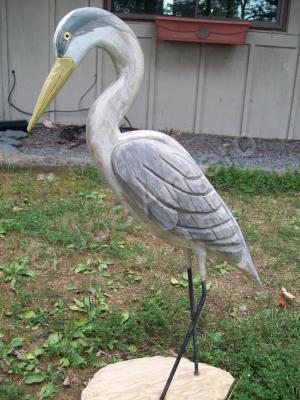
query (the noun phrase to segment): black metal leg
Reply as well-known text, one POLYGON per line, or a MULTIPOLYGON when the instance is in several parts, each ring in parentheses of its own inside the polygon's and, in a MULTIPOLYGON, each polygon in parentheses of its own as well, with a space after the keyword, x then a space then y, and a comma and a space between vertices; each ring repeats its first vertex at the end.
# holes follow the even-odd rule
POLYGON ((203 307, 205 302, 207 292, 206 289, 206 285, 205 281, 201 281, 202 291, 201 299, 200 300, 192 319, 192 321, 189 327, 185 337, 183 341, 176 359, 173 367, 164 388, 162 393, 160 397, 160 400, 164 400, 171 383, 175 374, 181 359, 183 355, 189 340, 193 333, 203 307))
MULTIPOLYGON (((194 290, 193 284, 192 269, 188 267, 187 271, 188 275, 189 289, 189 298, 190 302, 191 318, 192 320, 195 313, 195 309, 194 290)), ((193 341, 194 361, 194 366, 195 366, 194 370, 194 374, 197 375, 199 374, 199 366, 198 368, 199 360, 199 345, 198 338, 196 334, 196 324, 192 335, 193 337, 193 341)))

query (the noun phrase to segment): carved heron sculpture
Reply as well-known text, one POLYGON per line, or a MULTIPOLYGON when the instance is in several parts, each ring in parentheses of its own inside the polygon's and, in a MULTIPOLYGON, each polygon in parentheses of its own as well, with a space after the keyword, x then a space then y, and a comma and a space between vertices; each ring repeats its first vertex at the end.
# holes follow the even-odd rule
POLYGON ((99 96, 90 109, 87 121, 87 141, 93 160, 124 206, 148 229, 155 235, 172 244, 184 249, 189 280, 190 303, 192 320, 170 375, 160 398, 164 399, 175 372, 189 340, 193 336, 195 374, 198 374, 198 343, 195 331, 197 321, 205 301, 206 293, 205 281, 206 277, 205 262, 207 252, 232 263, 260 284, 260 280, 239 227, 228 208, 190 155, 176 140, 160 132, 141 130, 120 134, 119 124, 130 108, 137 96, 143 79, 144 63, 143 53, 135 35, 129 26, 113 14, 98 8, 87 7, 74 10, 65 16, 58 25, 54 37, 54 50, 56 61, 42 89, 27 129, 32 128, 66 81, 82 58, 94 47, 99 47, 108 52, 114 63, 117 73, 117 80, 99 96), (200 272, 202 293, 199 305, 195 307, 192 278, 192 255, 195 255, 200 272))

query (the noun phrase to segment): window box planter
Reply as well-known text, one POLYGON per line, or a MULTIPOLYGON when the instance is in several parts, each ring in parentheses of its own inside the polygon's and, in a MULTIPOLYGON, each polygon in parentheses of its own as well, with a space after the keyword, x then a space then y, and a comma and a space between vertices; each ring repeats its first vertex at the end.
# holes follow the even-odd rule
POLYGON ((194 42, 216 43, 223 44, 241 44, 245 43, 246 35, 250 26, 249 22, 231 20, 202 18, 196 19, 192 18, 170 17, 156 17, 155 22, 158 41, 159 40, 194 42))

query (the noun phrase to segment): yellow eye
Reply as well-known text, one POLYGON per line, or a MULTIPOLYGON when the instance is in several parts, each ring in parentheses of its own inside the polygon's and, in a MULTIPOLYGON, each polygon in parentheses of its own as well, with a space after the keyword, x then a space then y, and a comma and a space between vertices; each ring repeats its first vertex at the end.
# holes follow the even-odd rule
POLYGON ((64 39, 67 40, 67 41, 71 39, 72 35, 70 32, 65 32, 64 35, 64 39))

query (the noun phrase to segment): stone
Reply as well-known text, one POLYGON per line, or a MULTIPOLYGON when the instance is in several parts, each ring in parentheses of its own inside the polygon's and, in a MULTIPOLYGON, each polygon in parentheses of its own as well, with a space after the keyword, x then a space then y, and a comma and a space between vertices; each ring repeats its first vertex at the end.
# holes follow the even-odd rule
POLYGON ((13 130, 8 130, 0 132, 0 136, 9 138, 20 139, 26 138, 28 135, 28 133, 23 131, 13 130))
POLYGON ((10 137, 0 137, 0 143, 4 143, 17 147, 21 146, 23 144, 20 141, 10 137))
MULTIPOLYGON (((115 364, 111 364, 98 371, 90 381, 82 393, 81 400, 158 400, 168 377, 175 360, 173 357, 148 357, 119 362, 115 364)), ((166 400, 225 400, 235 380, 230 373, 215 367, 200 363, 198 376, 194 376, 194 363, 184 358, 183 357, 167 394, 166 400)))
POLYGON ((16 154, 20 152, 16 149, 16 148, 9 144, 2 142, 0 142, 0 153, 12 154, 16 154))
POLYGON ((68 376, 64 379, 63 383, 63 387, 64 386, 66 387, 71 386, 71 381, 69 377, 68 376))

